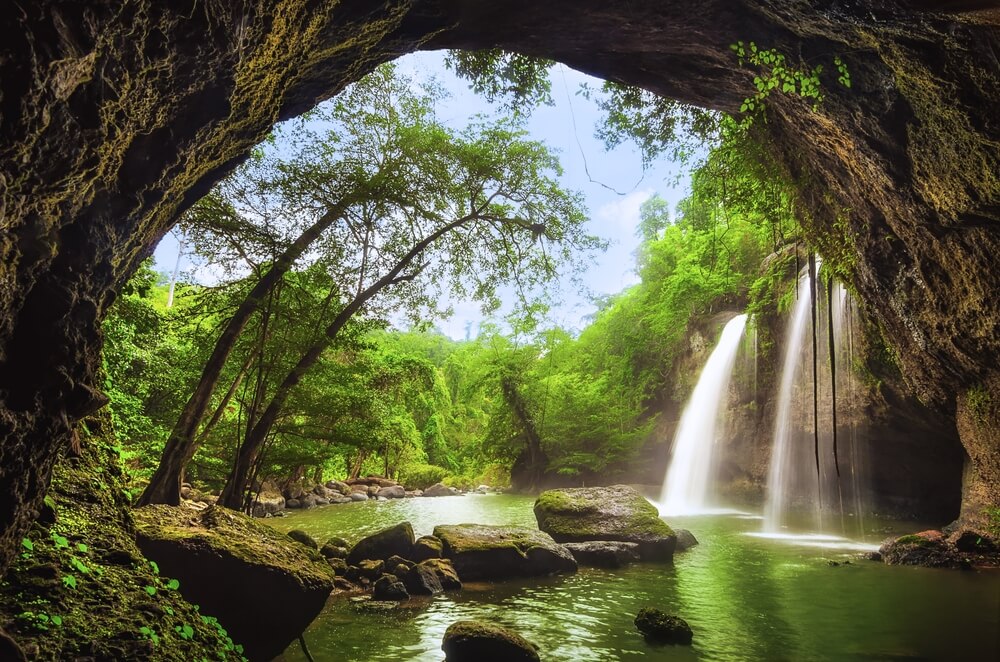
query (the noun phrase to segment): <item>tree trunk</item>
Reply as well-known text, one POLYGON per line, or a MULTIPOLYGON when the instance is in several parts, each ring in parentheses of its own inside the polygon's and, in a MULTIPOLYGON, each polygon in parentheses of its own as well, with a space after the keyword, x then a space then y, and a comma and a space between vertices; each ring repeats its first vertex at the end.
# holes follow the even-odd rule
POLYGON ((265 275, 255 285, 229 321, 217 341, 212 353, 204 367, 199 382, 180 415, 165 445, 160 462, 138 502, 139 506, 160 503, 177 506, 180 501, 180 489, 183 470, 198 448, 200 441, 195 435, 209 405, 211 398, 227 359, 252 315, 305 250, 328 228, 341 217, 349 203, 344 202, 328 211, 285 249, 265 275))

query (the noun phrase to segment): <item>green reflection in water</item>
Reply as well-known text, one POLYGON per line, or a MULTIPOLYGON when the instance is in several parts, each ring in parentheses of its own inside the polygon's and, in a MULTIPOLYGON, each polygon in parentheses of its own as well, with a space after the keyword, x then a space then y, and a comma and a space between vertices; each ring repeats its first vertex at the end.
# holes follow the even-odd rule
MULTIPOLYGON (((702 544, 676 557, 674 566, 638 565, 616 571, 582 569, 577 575, 491 584, 470 584, 462 592, 409 601, 390 613, 363 613, 343 598, 333 598, 305 635, 316 660, 441 661, 440 641, 447 626, 460 618, 482 618, 509 626, 541 646, 545 661, 662 660, 876 660, 899 659, 1000 659, 1000 572, 963 572, 895 567, 855 560, 856 550, 816 547, 813 540, 783 541, 745 535, 761 528, 758 520, 722 515, 677 519, 670 522, 693 531, 702 544), (645 604, 676 612, 688 621, 695 633, 693 647, 650 647, 634 629, 633 616, 645 604), (830 567, 830 561, 853 560, 850 565, 830 567)), ((343 505, 311 510, 267 522, 282 530, 302 528, 322 542, 335 534, 352 540, 407 519, 419 535, 429 533, 436 524, 470 522, 534 526, 531 497, 494 495, 413 499, 343 505)), ((280 659, 290 662, 305 660, 295 643, 280 659)))

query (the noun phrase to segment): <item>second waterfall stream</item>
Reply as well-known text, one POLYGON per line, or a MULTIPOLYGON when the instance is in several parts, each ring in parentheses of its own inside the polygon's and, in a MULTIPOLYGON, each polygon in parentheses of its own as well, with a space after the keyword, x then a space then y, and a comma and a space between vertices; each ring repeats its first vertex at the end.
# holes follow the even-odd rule
POLYGON ((730 379, 738 350, 747 321, 747 315, 741 313, 727 323, 716 346, 701 373, 694 390, 684 410, 674 438, 672 458, 664 481, 659 503, 661 515, 685 515, 703 512, 710 507, 708 489, 712 471, 714 448, 722 431, 719 425, 728 397, 730 379))

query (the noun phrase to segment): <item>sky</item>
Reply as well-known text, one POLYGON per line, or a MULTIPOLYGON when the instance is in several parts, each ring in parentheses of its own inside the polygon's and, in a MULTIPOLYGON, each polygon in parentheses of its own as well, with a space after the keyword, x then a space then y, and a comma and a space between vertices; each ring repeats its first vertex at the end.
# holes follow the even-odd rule
MULTIPOLYGON (((556 152, 564 169, 562 184, 565 188, 581 192, 590 216, 589 232, 610 241, 607 251, 597 256, 596 263, 587 271, 584 282, 590 293, 582 294, 566 280, 553 288, 557 302, 550 311, 549 323, 577 331, 586 326, 586 320, 596 309, 589 296, 614 294, 637 282, 634 254, 639 242, 636 234, 641 204, 656 193, 667 200, 672 211, 687 191, 688 177, 682 167, 663 159, 644 170, 640 153, 631 143, 610 151, 593 135, 603 116, 594 102, 576 94, 583 82, 599 88, 600 81, 562 65, 556 65, 550 72, 554 105, 535 108, 526 124, 531 138, 545 142, 556 152)), ((472 116, 481 113, 496 115, 502 112, 469 90, 466 82, 458 79, 444 67, 444 52, 422 52, 408 55, 396 61, 398 70, 418 82, 434 77, 450 94, 438 108, 439 119, 457 128, 464 127, 472 116)), ((474 335, 483 318, 477 302, 454 300, 452 317, 434 322, 436 327, 455 340, 474 335)), ((172 232, 160 243, 154 254, 157 271, 169 274, 177 263, 178 241, 172 232)), ((205 280, 204 272, 181 256, 181 280, 205 280)), ((502 298, 512 301, 512 294, 502 294, 502 298)))

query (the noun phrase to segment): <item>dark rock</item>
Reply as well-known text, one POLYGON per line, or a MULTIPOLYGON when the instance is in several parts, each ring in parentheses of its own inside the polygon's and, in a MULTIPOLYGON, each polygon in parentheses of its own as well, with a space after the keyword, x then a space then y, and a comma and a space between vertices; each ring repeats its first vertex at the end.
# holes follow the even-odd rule
POLYGON ((388 601, 401 601, 409 599, 409 595, 405 586, 395 575, 389 574, 384 574, 375 582, 373 596, 373 600, 388 601))
POLYGON ((322 609, 334 584, 334 572, 318 552, 242 514, 221 507, 211 507, 192 516, 192 510, 165 506, 150 506, 134 510, 137 527, 137 541, 145 556, 157 562, 163 575, 180 580, 180 592, 187 601, 200 605, 204 612, 217 617, 234 641, 243 644, 248 658, 267 660, 277 656, 294 641, 322 609), (266 596, 268 608, 261 609, 261 596, 266 596))
POLYGON ((315 550, 319 549, 318 543, 307 533, 301 530, 293 529, 287 533, 287 536, 300 543, 315 550))
POLYGON ((367 501, 369 498, 367 494, 363 492, 359 491, 352 491, 349 496, 350 501, 355 502, 367 501))
POLYGON ((342 576, 346 574, 348 567, 346 561, 342 558, 338 558, 334 557, 327 559, 330 566, 338 576, 342 576))
POLYGON ((359 586, 346 578, 338 575, 333 582, 336 590, 351 592, 361 590, 359 586))
POLYGON ((374 581, 383 574, 385 573, 385 563, 380 560, 374 560, 366 559, 359 562, 357 566, 359 577, 374 581))
POLYGON ((443 548, 441 540, 433 535, 430 536, 422 536, 415 541, 411 558, 417 562, 433 558, 442 558, 443 548))
POLYGON ((569 550, 579 565, 598 567, 616 568, 640 560, 637 543, 631 543, 615 541, 591 541, 579 543, 565 543, 564 547, 569 550))
POLYGON ((577 564, 571 553, 542 531, 516 526, 495 526, 471 524, 436 526, 433 534, 442 541, 444 557, 451 560, 463 581, 490 580, 576 572, 577 564))
POLYGON ((427 497, 431 497, 450 496, 458 494, 458 491, 441 483, 437 483, 423 490, 422 496, 427 497))
POLYGON ((462 620, 449 626, 444 636, 442 646, 446 656, 446 662, 539 662, 538 647, 514 632, 498 625, 484 621, 462 620))
POLYGON ((363 559, 380 559, 385 560, 394 555, 409 559, 413 552, 414 536, 411 524, 407 521, 380 531, 359 541, 351 550, 346 561, 353 566, 363 559))
POLYGON ((289 509, 297 509, 302 507, 301 503, 297 498, 291 498, 286 500, 285 506, 289 509))
POLYGON ((458 574, 454 566, 450 560, 446 559, 428 559, 419 563, 418 566, 432 570, 445 591, 458 590, 462 588, 462 583, 458 574))
POLYGON ((433 568, 423 565, 415 565, 401 576, 407 591, 412 595, 430 595, 442 592, 444 589, 438 574, 433 568))
POLYGON ((638 544, 640 557, 646 561, 671 561, 678 540, 671 528, 660 519, 657 509, 633 488, 623 485, 606 487, 557 489, 543 492, 535 502, 534 511, 539 528, 549 534, 558 542, 582 542, 598 540, 633 542, 638 544))
POLYGON ((382 487, 376 492, 376 496, 388 499, 399 498, 403 498, 406 496, 404 487, 397 485, 382 487))
POLYGON ((997 550, 997 545, 989 536, 973 530, 964 529, 954 532, 948 539, 949 544, 953 545, 959 552, 970 554, 994 554, 997 550))
POLYGON ((345 546, 338 546, 329 542, 328 542, 319 550, 322 556, 328 559, 337 558, 345 560, 349 552, 349 548, 345 546))
POLYGON ((695 537, 689 530, 675 528, 673 530, 677 538, 676 549, 677 552, 684 551, 699 544, 698 540, 695 537))
POLYGON ((667 614, 660 610, 646 606, 640 610, 634 621, 637 628, 649 641, 660 643, 688 645, 692 643, 693 633, 688 624, 681 618, 667 614))
POLYGON ((929 567, 940 567, 953 568, 962 567, 964 564, 954 548, 949 545, 940 531, 925 531, 920 533, 907 535, 888 541, 880 547, 879 552, 884 563, 891 565, 911 565, 929 567))

